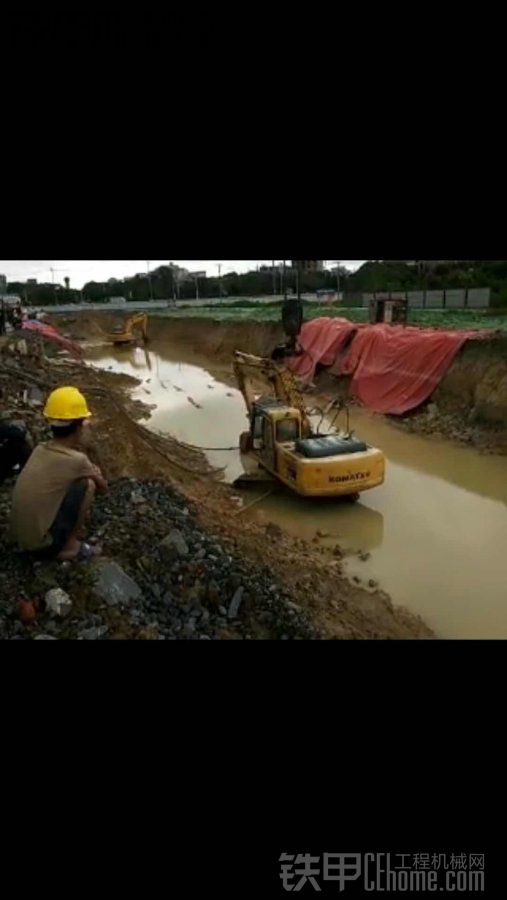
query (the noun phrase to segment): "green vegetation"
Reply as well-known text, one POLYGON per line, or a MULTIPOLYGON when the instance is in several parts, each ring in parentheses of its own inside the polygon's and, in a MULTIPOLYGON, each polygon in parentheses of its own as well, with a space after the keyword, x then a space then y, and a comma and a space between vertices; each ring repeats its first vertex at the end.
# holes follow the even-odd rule
MULTIPOLYGON (((280 322, 280 304, 271 305, 240 307, 208 307, 161 311, 155 311, 149 315, 174 318, 206 318, 220 322, 248 321, 255 322, 280 322)), ((436 310, 414 311, 409 314, 409 324, 455 328, 507 329, 507 316, 492 316, 480 311, 454 311, 436 310)), ((305 321, 321 317, 341 317, 353 322, 364 323, 368 322, 368 310, 364 308, 347 308, 335 306, 311 304, 306 303, 305 308, 305 321)))
POLYGON ((486 312, 470 310, 412 310, 409 315, 409 322, 420 325, 445 327, 452 328, 495 329, 507 330, 507 309, 505 317, 501 315, 493 316, 486 312))

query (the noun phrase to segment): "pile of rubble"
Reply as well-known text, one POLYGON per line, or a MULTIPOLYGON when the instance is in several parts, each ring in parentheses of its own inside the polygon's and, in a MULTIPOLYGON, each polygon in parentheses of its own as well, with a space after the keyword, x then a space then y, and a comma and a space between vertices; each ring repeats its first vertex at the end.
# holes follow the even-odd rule
POLYGON ((111 484, 108 494, 98 498, 90 525, 92 540, 103 543, 105 558, 91 564, 42 563, 14 551, 5 540, 10 501, 9 485, 0 490, 0 551, 3 563, 0 575, 0 637, 4 639, 148 639, 152 640, 285 639, 314 639, 320 637, 304 611, 291 598, 290 594, 274 579, 268 567, 253 567, 237 554, 232 541, 205 532, 185 499, 164 483, 123 478, 111 484))
POLYGON ((450 413, 441 411, 436 403, 430 403, 423 409, 415 414, 402 418, 390 417, 390 421, 396 426, 412 433, 421 434, 438 438, 449 438, 459 443, 469 445, 487 453, 498 453, 507 452, 507 436, 503 429, 494 430, 491 426, 487 429, 476 423, 469 421, 460 413, 450 413))

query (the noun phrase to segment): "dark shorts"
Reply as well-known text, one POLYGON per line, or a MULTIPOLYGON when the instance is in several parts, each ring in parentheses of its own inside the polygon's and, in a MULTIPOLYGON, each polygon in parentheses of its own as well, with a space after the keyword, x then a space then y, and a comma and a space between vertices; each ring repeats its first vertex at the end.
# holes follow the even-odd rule
POLYGON ((79 514, 88 486, 88 480, 85 478, 72 483, 60 507, 55 520, 52 525, 50 531, 52 542, 51 546, 44 551, 44 555, 53 557, 58 555, 62 550, 71 534, 75 529, 79 514))
POLYGON ((4 422, 0 422, 0 482, 13 476, 17 471, 23 468, 31 454, 32 450, 26 439, 26 431, 19 427, 4 422))

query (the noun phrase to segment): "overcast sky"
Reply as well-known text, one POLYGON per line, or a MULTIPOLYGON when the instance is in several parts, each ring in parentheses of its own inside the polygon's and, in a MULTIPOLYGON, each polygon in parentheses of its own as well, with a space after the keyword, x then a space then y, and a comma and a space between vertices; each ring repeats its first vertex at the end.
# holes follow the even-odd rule
MULTIPOLYGON (((112 277, 121 278, 147 271, 147 261, 143 260, 58 260, 54 261, 28 260, 0 260, 0 274, 6 275, 8 281, 23 281, 29 278, 35 278, 40 282, 51 282, 52 278, 51 267, 55 270, 54 277, 55 283, 63 283, 63 279, 68 275, 72 287, 79 289, 88 281, 105 281, 112 277)), ((224 260, 220 261, 208 260, 174 260, 175 263, 192 271, 206 270, 209 276, 218 275, 218 262, 222 263, 222 274, 232 271, 244 272, 255 269, 257 265, 271 264, 271 260, 242 260, 238 261, 224 260)), ((365 261, 349 261, 345 260, 341 262, 349 268, 355 269, 365 261)), ((168 260, 151 260, 150 265, 151 269, 168 263, 168 260)))

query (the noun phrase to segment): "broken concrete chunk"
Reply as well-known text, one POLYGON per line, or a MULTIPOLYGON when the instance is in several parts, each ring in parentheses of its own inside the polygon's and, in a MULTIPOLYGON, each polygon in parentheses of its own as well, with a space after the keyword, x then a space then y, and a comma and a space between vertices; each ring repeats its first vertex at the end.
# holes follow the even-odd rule
POLYGON ((135 581, 115 562, 105 562, 97 564, 97 578, 94 590, 97 597, 102 600, 110 607, 127 606, 132 602, 140 599, 142 595, 141 590, 135 581))
POLYGON ((68 594, 60 588, 56 588, 51 590, 46 594, 45 599, 46 607, 47 611, 58 617, 65 617, 72 610, 72 601, 68 594))
POLYGON ((161 542, 160 547, 162 552, 168 555, 176 554, 179 556, 187 556, 189 552, 189 549, 186 541, 181 531, 177 529, 173 529, 167 537, 161 542))
POLYGON ((228 619, 234 619, 237 617, 243 599, 244 589, 243 587, 239 587, 236 591, 232 600, 229 607, 228 614, 228 619))
POLYGON ((106 635, 109 630, 108 626, 104 626, 94 627, 84 630, 79 633, 79 637, 83 639, 88 641, 92 641, 99 640, 106 635))

